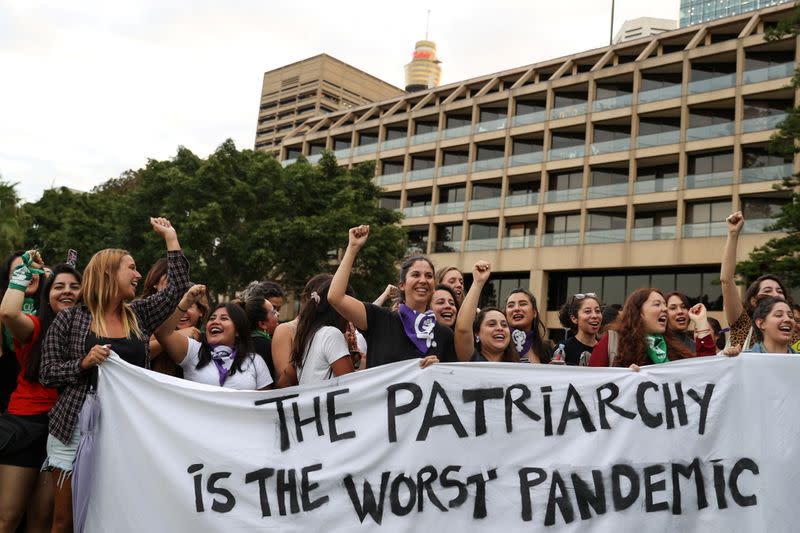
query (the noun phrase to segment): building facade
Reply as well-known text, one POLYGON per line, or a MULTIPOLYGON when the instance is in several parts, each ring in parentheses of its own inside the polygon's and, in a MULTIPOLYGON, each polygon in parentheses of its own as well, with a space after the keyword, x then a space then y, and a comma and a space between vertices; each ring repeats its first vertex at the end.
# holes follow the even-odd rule
POLYGON ((382 205, 403 212, 413 252, 429 253, 437 266, 455 265, 468 274, 477 258, 490 260, 494 272, 483 301, 500 304, 512 288, 525 285, 535 293, 548 328, 559 329, 556 310, 572 292, 596 292, 608 303, 622 303, 628 292, 646 285, 669 291, 678 288, 715 311, 721 310, 721 293, 716 281, 726 232, 725 216, 741 208, 747 220, 739 249, 740 258, 775 234, 761 231, 790 196, 772 187, 793 170, 795 164, 769 154, 766 145, 788 108, 798 104, 797 93, 788 86, 797 62, 797 37, 766 43, 763 32, 788 15, 793 6, 778 6, 689 28, 493 74, 307 120, 284 138, 280 156, 287 165, 303 154, 314 163, 324 148, 332 149, 342 165, 376 161, 376 182, 383 187, 382 205))
POLYGON ((281 142, 286 133, 305 121, 308 117, 361 106, 365 104, 387 99, 403 93, 402 89, 393 86, 369 74, 326 54, 316 56, 266 72, 263 79, 255 143, 256 149, 278 154, 281 142))
POLYGON ((793 0, 681 0, 680 7, 679 26, 683 27, 741 14, 764 8, 786 3, 793 3, 793 0))
POLYGON ((673 30, 677 28, 677 21, 669 19, 664 19, 648 17, 642 17, 625 21, 613 39, 613 44, 618 44, 622 42, 634 40, 659 34, 664 32, 673 30))

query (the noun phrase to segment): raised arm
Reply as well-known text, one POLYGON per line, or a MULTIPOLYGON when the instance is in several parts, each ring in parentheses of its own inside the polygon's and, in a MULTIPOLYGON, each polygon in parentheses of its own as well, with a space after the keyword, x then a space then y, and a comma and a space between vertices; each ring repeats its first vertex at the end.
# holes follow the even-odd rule
POLYGON ((728 233, 721 261, 720 281, 723 300, 723 309, 729 325, 733 325, 744 311, 740 294, 735 282, 735 272, 738 238, 744 223, 744 219, 741 210, 733 213, 726 218, 728 233))
POLYGON ((6 291, 0 304, 0 319, 16 340, 23 344, 29 340, 34 328, 33 321, 22 310, 26 290, 31 282, 34 274, 42 275, 44 272, 41 268, 43 261, 36 250, 28 250, 22 257, 23 264, 14 269, 6 291))
POLYGON ((367 321, 366 308, 362 302, 346 294, 349 279, 354 261, 359 251, 366 242, 369 234, 369 225, 362 225, 349 230, 349 242, 341 262, 331 282, 328 293, 328 301, 345 320, 353 322, 356 327, 363 331, 367 331, 367 321))
POLYGON ((175 329, 181 317, 205 292, 205 285, 193 285, 184 295, 173 312, 155 331, 155 336, 161 347, 171 360, 177 364, 185 359, 188 349, 188 337, 175 329))
POLYGON ((167 284, 165 288, 142 300, 135 300, 131 305, 140 321, 141 328, 151 331, 160 326, 173 311, 181 298, 191 285, 189 278, 189 263, 181 251, 176 231, 167 218, 151 218, 150 222, 154 232, 160 235, 164 238, 167 251, 168 266, 167 273, 167 284))
POLYGON ((393 299, 399 295, 399 289, 395 285, 389 284, 384 290, 373 302, 374 305, 381 306, 385 303, 387 299, 393 299))
POLYGON ((491 273, 491 268, 488 262, 480 260, 473 266, 473 282, 460 307, 455 326, 454 338, 456 354, 460 362, 470 361, 475 349, 473 325, 481 292, 491 273))

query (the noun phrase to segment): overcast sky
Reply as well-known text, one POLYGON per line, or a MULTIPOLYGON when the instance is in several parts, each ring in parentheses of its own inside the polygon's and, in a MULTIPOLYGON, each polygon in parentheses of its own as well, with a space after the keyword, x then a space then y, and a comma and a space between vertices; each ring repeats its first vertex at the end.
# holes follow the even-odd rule
MULTIPOLYGON (((325 51, 396 86, 403 86, 403 65, 410 60, 415 41, 424 38, 426 13, 431 8, 430 38, 437 43, 444 84, 603 46, 608 44, 611 0, 451 0, 360 1, 200 0, 75 1, 0 0, 0 174, 5 180, 19 183, 18 191, 26 201, 35 201, 52 185, 87 190, 129 169, 141 168, 149 158, 169 159, 182 144, 204 158, 229 136, 241 148, 253 148, 263 72, 325 51)), ((615 29, 628 19, 644 16, 677 19, 679 0, 616 0, 615 29)))

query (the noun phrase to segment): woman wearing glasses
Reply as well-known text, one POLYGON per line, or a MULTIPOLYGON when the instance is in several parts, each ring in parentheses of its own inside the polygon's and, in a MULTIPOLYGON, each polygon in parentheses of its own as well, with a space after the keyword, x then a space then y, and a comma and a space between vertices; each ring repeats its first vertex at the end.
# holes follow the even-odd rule
POLYGON ((594 347, 598 343, 597 337, 602 321, 601 303, 596 293, 578 293, 568 299, 559 311, 559 320, 564 327, 570 330, 574 334, 564 344, 565 364, 575 366, 580 364, 581 358, 588 361, 594 347))

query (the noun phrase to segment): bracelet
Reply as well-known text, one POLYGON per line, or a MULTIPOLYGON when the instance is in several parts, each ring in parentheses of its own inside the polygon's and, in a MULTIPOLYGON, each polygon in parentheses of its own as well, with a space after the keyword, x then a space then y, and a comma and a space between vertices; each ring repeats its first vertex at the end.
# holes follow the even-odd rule
POLYGON ((186 309, 181 308, 179 304, 176 306, 177 310, 178 310, 184 313, 186 313, 188 310, 188 308, 186 309))

